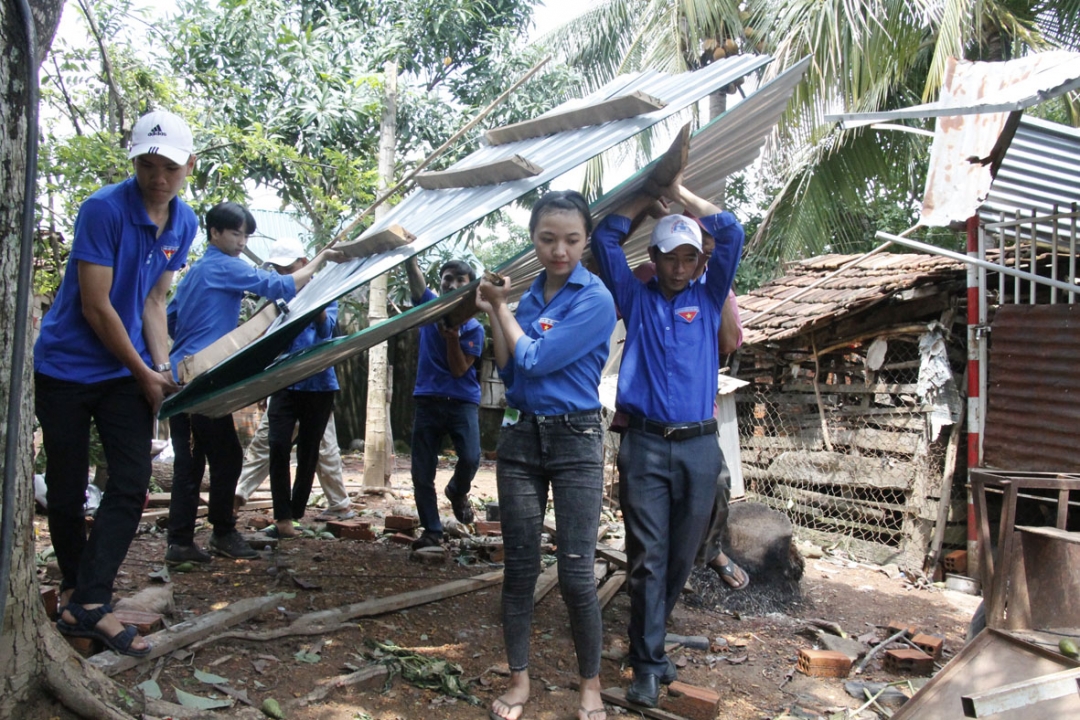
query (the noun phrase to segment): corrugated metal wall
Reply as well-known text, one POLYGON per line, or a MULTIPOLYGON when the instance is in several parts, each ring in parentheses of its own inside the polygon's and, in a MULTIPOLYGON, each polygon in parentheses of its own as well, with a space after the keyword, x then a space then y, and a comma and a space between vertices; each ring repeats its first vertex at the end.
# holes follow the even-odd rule
POLYGON ((984 440, 984 466, 1000 469, 1057 472, 1080 472, 1080 305, 1006 305, 998 308, 992 324, 989 355, 987 409, 984 440))

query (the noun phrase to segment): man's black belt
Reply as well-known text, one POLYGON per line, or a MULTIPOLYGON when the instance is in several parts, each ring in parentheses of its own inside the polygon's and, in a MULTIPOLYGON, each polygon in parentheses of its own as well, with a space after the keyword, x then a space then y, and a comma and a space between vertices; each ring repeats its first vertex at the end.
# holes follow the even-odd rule
POLYGON ((717 433, 717 421, 712 418, 701 422, 670 424, 662 423, 638 416, 630 415, 628 422, 629 428, 660 436, 670 441, 679 441, 717 433))

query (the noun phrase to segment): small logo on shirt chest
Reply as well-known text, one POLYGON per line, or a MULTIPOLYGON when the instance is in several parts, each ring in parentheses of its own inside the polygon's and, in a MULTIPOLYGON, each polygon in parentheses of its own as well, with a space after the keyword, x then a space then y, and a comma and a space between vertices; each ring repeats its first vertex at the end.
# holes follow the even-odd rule
POLYGON ((675 310, 676 315, 688 323, 692 323, 700 312, 700 306, 686 306, 688 307, 679 308, 675 310))
POLYGON ((161 249, 167 260, 171 260, 173 256, 178 250, 178 246, 163 246, 161 249))
POLYGON ((549 318, 541 317, 538 321, 541 330, 545 332, 551 329, 558 321, 554 319, 549 318))

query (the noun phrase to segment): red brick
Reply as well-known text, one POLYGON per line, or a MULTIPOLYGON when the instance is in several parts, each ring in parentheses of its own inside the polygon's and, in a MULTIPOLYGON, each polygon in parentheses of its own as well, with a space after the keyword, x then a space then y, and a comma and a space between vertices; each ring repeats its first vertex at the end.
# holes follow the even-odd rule
POLYGON ((370 522, 350 520, 348 521, 328 521, 326 525, 326 529, 337 537, 345 539, 364 540, 370 541, 376 539, 376 533, 370 529, 370 522))
POLYGON ((677 681, 669 684, 667 693, 662 702, 662 708, 666 711, 682 716, 691 720, 713 720, 717 717, 720 701, 720 695, 715 690, 690 685, 682 682, 677 681))
POLYGON ((920 633, 911 638, 911 642, 936 661, 941 660, 943 645, 943 638, 922 633, 920 633))
POLYGON ((409 545, 415 540, 412 536, 401 533, 395 533, 388 536, 389 541, 396 544, 409 545))
POLYGON ((848 656, 838 651, 826 650, 800 649, 798 654, 797 665, 799 670, 808 676, 821 677, 845 677, 849 674, 852 662, 848 656))
POLYGON ((495 536, 501 536, 501 522, 497 521, 476 520, 475 525, 476 533, 480 535, 495 536))
POLYGON ((967 550, 957 550, 944 555, 944 564, 945 572, 963 575, 967 572, 968 565, 967 550))
POLYGON ((56 587, 44 586, 40 586, 40 596, 49 620, 56 621, 58 614, 58 595, 56 587))
POLYGON ((886 670, 899 674, 930 675, 934 669, 934 661, 931 656, 919 650, 907 648, 887 650, 884 655, 884 666, 886 670))
POLYGON ((387 530, 404 531, 411 531, 420 525, 418 518, 409 516, 403 516, 389 515, 385 517, 384 526, 387 530))
POLYGON ((140 635, 144 636, 163 628, 163 620, 162 615, 155 613, 151 613, 140 611, 120 609, 114 611, 114 614, 120 622, 126 625, 135 625, 140 635))
POLYGON ((897 633, 902 629, 907 631, 909 637, 919 633, 919 631, 917 627, 913 625, 909 625, 905 624, 901 621, 894 621, 896 620, 890 622, 887 627, 887 631, 890 636, 897 633))
POLYGON ((77 652, 84 657, 89 657, 103 650, 103 645, 98 641, 91 638, 66 636, 63 636, 70 646, 77 652))

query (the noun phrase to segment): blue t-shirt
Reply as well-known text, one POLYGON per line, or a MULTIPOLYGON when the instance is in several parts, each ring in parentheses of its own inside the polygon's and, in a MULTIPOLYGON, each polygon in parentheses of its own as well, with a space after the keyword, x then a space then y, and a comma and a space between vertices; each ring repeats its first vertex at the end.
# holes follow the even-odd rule
POLYGON ((610 336, 616 321, 613 298, 600 280, 579 263, 572 271, 566 283, 547 304, 544 300, 545 270, 520 299, 515 316, 524 333, 513 349, 513 358, 499 371, 506 387, 507 402, 511 407, 539 415, 554 415, 600 409, 598 390, 602 368, 608 357, 610 336))
POLYGON ((82 262, 113 268, 113 279, 108 298, 127 331, 133 346, 149 367, 152 361, 143 336, 143 310, 148 295, 164 273, 179 270, 186 262, 189 248, 198 230, 198 220, 192 210, 177 197, 170 202, 168 223, 159 238, 157 226, 149 219, 135 178, 103 187, 82 203, 76 219, 71 254, 55 302, 44 318, 34 352, 34 371, 59 379, 79 383, 93 383, 129 376, 131 372, 105 346, 84 317, 77 263, 82 262))
MULTIPOLYGON (((292 343, 289 349, 290 355, 332 338, 337 321, 338 311, 336 300, 326 307, 326 319, 320 323, 317 319, 309 324, 292 343)), ((338 390, 339 386, 334 368, 332 366, 288 387, 292 391, 319 392, 334 391, 338 390)))
POLYGON ((244 293, 251 292, 265 298, 291 300, 296 294, 294 277, 256 268, 237 257, 232 257, 213 245, 208 245, 205 253, 187 272, 179 283, 174 297, 169 306, 170 332, 175 340, 170 355, 175 376, 183 359, 202 350, 237 327, 244 293))
POLYGON ((742 228, 730 212, 700 218, 702 223, 715 240, 715 249, 708 263, 704 282, 692 282, 670 301, 665 298, 655 277, 644 285, 632 274, 619 243, 628 233, 631 220, 617 215, 608 215, 598 225, 592 236, 591 249, 600 267, 600 275, 613 294, 624 317, 627 331, 618 383, 616 406, 618 410, 666 423, 700 422, 712 418, 719 364, 716 336, 721 322, 721 312, 739 263, 744 237, 742 228))
MULTIPOLYGON (((416 381, 414 392, 415 397, 432 396, 447 397, 479 405, 481 391, 475 361, 461 377, 454 377, 450 370, 445 339, 439 331, 437 322, 421 326, 416 381)), ((467 356, 480 357, 484 346, 485 333, 482 325, 473 317, 460 326, 459 340, 462 351, 467 356)), ((428 288, 416 304, 425 303, 439 297, 428 288)))

